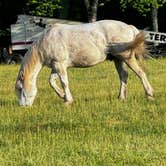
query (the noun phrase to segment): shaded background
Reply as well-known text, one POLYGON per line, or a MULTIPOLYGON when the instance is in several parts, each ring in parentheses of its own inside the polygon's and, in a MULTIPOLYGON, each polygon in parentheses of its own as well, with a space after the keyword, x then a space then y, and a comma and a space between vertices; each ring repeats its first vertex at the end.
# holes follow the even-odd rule
MULTIPOLYGON (((146 17, 141 15, 139 12, 129 7, 123 12, 120 7, 119 1, 115 0, 110 1, 112 2, 108 2, 103 6, 98 7, 97 19, 99 20, 104 19, 111 19, 120 20, 130 24, 132 24, 141 29, 142 29, 146 28, 151 29, 151 16, 147 14, 146 17)), ((0 48, 5 47, 9 45, 10 43, 10 25, 16 22, 18 13, 19 14, 30 14, 30 10, 31 10, 27 5, 27 0, 20 0, 22 1, 14 0, 1 0, 0 3, 0 48)), ((88 20, 87 15, 87 11, 83 0, 63 0, 61 3, 62 7, 63 8, 54 10, 53 17, 57 18, 73 20, 85 22, 89 21, 88 20)), ((166 11, 166 5, 161 8, 159 8, 158 14, 159 32, 166 32, 166 14, 165 9, 166 11)))

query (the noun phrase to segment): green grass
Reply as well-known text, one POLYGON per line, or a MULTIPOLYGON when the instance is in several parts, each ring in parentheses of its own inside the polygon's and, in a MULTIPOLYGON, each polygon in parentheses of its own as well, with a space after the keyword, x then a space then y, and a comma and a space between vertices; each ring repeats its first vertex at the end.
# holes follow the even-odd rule
POLYGON ((117 98, 119 87, 119 83, 118 76, 115 70, 113 63, 106 62, 92 68, 82 69, 69 69, 70 88, 74 98, 74 102, 70 107, 65 107, 63 101, 55 95, 54 91, 49 86, 48 80, 50 71, 47 67, 43 69, 38 78, 38 93, 33 106, 29 108, 17 106, 17 99, 15 95, 14 86, 18 71, 19 66, 14 66, 0 65, 0 165, 3 166, 47 166, 45 165, 54 166, 109 166, 116 165, 120 166, 127 165, 136 166, 134 165, 145 166, 162 166, 166 165, 166 92, 166 68, 165 70, 166 59, 159 59, 155 62, 150 60, 146 61, 147 71, 148 77, 155 91, 155 101, 150 101, 146 99, 140 80, 131 72, 129 73, 128 90, 128 99, 124 102, 119 101, 117 98))

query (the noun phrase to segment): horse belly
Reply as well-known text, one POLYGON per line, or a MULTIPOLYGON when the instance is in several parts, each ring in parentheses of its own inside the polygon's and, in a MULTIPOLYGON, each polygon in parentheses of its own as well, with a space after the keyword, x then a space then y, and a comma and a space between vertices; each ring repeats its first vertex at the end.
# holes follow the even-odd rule
POLYGON ((105 56, 104 51, 100 51, 99 49, 92 47, 89 48, 91 49, 83 48, 76 49, 78 50, 76 51, 71 52, 70 56, 71 62, 71 66, 80 67, 89 67, 104 61, 106 58, 106 54, 105 56))

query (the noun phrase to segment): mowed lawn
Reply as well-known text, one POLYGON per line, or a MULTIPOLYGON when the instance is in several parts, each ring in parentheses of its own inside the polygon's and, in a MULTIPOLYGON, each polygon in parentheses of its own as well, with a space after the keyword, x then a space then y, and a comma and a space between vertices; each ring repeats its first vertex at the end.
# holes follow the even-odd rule
POLYGON ((74 103, 70 106, 66 107, 61 99, 56 96, 54 91, 50 87, 48 81, 50 70, 46 67, 40 72, 37 83, 38 87, 38 94, 32 107, 18 107, 14 89, 15 82, 20 65, 0 65, 0 166, 83 166, 118 166, 129 165, 133 166, 137 165, 142 166, 166 166, 166 59, 157 59, 156 61, 148 60, 145 61, 146 71, 149 79, 155 91, 155 101, 149 101, 145 96, 143 88, 139 80, 133 72, 129 72, 128 89, 128 99, 124 102, 118 100, 117 98, 119 87, 119 79, 113 63, 105 62, 94 67, 83 69, 76 68, 68 69, 70 88, 74 98, 74 103))

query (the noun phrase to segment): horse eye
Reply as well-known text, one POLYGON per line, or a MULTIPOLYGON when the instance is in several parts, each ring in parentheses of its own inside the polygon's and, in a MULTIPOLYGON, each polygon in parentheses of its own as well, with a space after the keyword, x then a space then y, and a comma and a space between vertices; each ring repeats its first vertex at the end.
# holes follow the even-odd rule
POLYGON ((19 86, 18 91, 22 91, 22 88, 20 87, 19 86))
POLYGON ((22 88, 20 87, 16 87, 16 92, 21 93, 22 92, 22 88))
POLYGON ((22 89, 21 83, 20 85, 17 81, 15 88, 15 90, 20 92, 22 89))

